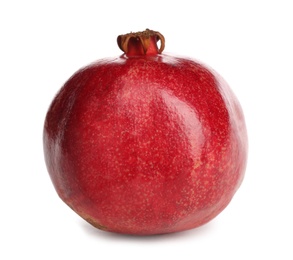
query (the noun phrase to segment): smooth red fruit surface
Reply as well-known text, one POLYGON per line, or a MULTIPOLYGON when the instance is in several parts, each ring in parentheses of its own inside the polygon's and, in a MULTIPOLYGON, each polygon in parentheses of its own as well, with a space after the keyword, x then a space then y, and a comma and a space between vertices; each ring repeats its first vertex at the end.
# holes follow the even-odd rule
MULTIPOLYGON (((243 114, 239 103, 227 84, 217 73, 195 60, 162 54, 144 51, 144 41, 135 34, 130 37, 125 54, 118 58, 100 60, 76 72, 63 86, 53 101, 46 116, 44 130, 44 147, 45 159, 49 173, 56 190, 63 201, 82 217, 97 228, 109 231, 128 234, 145 235, 175 232, 197 227, 211 220, 226 207, 240 185, 244 175, 247 155, 247 137, 243 114)), ((158 36, 151 37, 149 47, 158 40, 158 36)), ((123 46, 123 39, 118 37, 118 44, 123 46)))

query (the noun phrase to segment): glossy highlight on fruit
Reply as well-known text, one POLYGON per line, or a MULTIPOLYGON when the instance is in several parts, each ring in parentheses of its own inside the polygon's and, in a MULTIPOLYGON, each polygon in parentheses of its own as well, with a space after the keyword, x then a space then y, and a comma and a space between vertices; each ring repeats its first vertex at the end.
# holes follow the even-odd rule
POLYGON ((176 232, 194 228, 203 225, 219 214, 229 203, 243 180, 247 157, 247 136, 244 117, 241 107, 234 94, 221 76, 205 65, 193 59, 162 54, 165 44, 165 38, 159 32, 148 30, 118 36, 117 44, 124 53, 119 57, 99 60, 77 71, 64 85, 58 93, 50 106, 45 120, 43 137, 45 160, 51 179, 60 198, 79 215, 94 226, 105 231, 137 235, 149 235, 176 232), (160 40, 160 48, 156 45, 160 40))

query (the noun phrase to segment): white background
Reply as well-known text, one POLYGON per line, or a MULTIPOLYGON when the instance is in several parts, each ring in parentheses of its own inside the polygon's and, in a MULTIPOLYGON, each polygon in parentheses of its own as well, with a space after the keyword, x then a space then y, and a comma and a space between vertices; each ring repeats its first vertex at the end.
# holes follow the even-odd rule
POLYGON ((265 1, 255 0, 237 1, 233 0, 173 1, 132 1, 128 0, 120 1, 33 1, 0 1, 0 149, 1 154, 0 171, 0 259, 194 259, 289 259, 293 259, 293 224, 293 191, 292 187, 293 163, 293 114, 293 6, 290 0, 265 1), (249 137, 249 158, 245 180, 230 204, 217 218, 200 228, 176 234, 151 237, 134 237, 118 235, 97 230, 82 220, 58 198, 44 164, 42 145, 42 131, 44 118, 49 105, 58 89, 79 68, 97 59, 122 54, 116 44, 116 35, 143 30, 147 28, 159 31, 167 38, 165 52, 194 57, 208 64, 219 72, 229 83, 241 102, 246 118, 249 137))

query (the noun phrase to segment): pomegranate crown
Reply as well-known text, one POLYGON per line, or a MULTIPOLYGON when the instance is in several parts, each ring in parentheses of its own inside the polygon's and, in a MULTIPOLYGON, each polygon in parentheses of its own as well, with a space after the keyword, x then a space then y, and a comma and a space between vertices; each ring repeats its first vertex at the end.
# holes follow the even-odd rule
POLYGON ((144 31, 133 33, 133 32, 126 34, 117 36, 117 43, 120 49, 126 54, 131 56, 132 55, 147 55, 160 54, 164 50, 165 44, 165 40, 164 36, 160 33, 159 32, 148 29, 144 31), (156 42, 160 41, 160 47, 159 49, 156 42))

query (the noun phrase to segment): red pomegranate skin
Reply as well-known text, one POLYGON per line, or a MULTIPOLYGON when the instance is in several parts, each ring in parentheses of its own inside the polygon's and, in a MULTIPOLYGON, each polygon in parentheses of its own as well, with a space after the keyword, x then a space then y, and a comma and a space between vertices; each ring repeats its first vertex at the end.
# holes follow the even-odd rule
POLYGON ((44 128, 44 147, 45 159, 49 174, 60 198, 78 214, 94 226, 103 230, 120 233, 138 235, 147 235, 177 232, 201 226, 217 216, 228 204, 243 180, 247 157, 247 137, 244 117, 239 103, 227 84, 216 72, 195 60, 163 54, 127 57, 127 54, 117 58, 100 60, 76 72, 63 86, 53 101, 46 116, 44 128))

